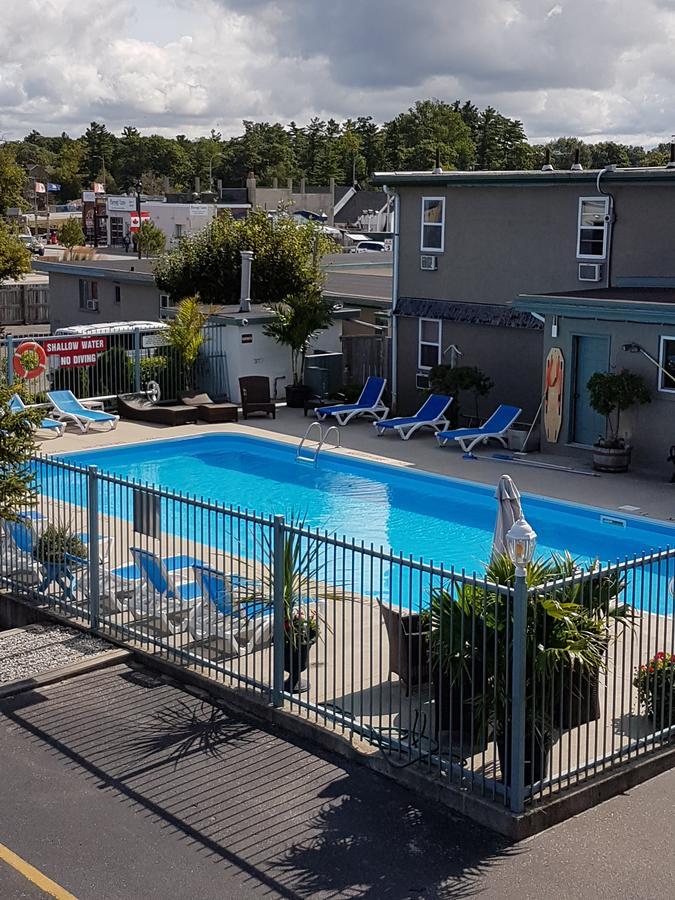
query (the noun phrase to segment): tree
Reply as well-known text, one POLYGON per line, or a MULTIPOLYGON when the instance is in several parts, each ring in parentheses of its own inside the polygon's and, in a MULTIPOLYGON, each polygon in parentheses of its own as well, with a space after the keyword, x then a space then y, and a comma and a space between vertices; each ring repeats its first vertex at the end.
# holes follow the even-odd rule
POLYGON ((12 395, 17 392, 24 400, 22 383, 8 384, 3 378, 0 381, 0 518, 15 521, 23 508, 32 505, 34 493, 33 482, 34 476, 31 470, 30 461, 35 448, 33 434, 33 428, 40 424, 42 413, 39 409, 29 409, 19 412, 12 412, 9 405, 12 395))
POLYGON ((5 222, 0 219, 0 282, 9 279, 16 279, 31 270, 31 257, 29 251, 5 222))
POLYGON ((178 248, 160 258, 154 269, 158 286, 176 299, 190 296, 197 292, 204 303, 215 305, 238 303, 240 295, 241 261, 240 250, 251 250, 255 254, 252 269, 251 296, 256 303, 277 303, 291 294, 302 294, 320 288, 322 279, 319 263, 322 255, 332 249, 334 243, 311 223, 299 225, 288 216, 282 215, 272 218, 263 210, 258 209, 243 220, 235 220, 229 215, 220 216, 195 235, 183 238, 178 248))
POLYGON ((143 222, 138 231, 138 242, 141 252, 145 253, 146 259, 150 256, 158 256, 164 251, 166 242, 166 237, 163 231, 153 222, 148 220, 143 222))
POLYGON ((186 386, 190 389, 193 379, 193 370, 203 339, 202 329, 207 319, 207 315, 202 310, 197 296, 190 296, 180 301, 175 316, 170 322, 167 337, 169 344, 179 355, 182 365, 186 386))
POLYGON ((15 155, 12 149, 6 146, 0 146, 0 215, 4 215, 7 207, 21 207, 25 205, 23 194, 26 177, 25 173, 17 163, 15 155))
POLYGON ((76 246, 83 246, 85 242, 85 236, 79 221, 75 218, 70 218, 65 220, 58 232, 60 243, 69 250, 76 246))
POLYGON ((277 304, 273 307, 274 319, 263 327, 264 334, 276 340, 279 344, 289 347, 291 354, 291 364, 294 386, 301 383, 305 359, 310 341, 321 331, 329 327, 333 320, 332 306, 324 298, 319 289, 303 293, 293 294, 286 297, 282 303, 277 304))

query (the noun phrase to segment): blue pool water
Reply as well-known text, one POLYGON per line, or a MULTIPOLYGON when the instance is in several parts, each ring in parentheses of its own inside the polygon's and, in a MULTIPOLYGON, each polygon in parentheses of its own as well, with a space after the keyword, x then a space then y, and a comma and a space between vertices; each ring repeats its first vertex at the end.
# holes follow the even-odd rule
MULTIPOLYGON (((63 458, 79 465, 96 465, 103 471, 264 514, 300 514, 308 525, 373 546, 468 572, 481 571, 489 557, 496 510, 495 488, 323 452, 318 467, 296 462, 294 446, 254 437, 235 435, 204 435, 192 438, 159 441, 72 454, 63 458)), ((673 545, 675 529, 668 524, 526 495, 522 496, 525 515, 538 534, 538 555, 566 550, 583 560, 613 561, 673 545)), ((501 473, 495 467, 495 483, 501 473)))

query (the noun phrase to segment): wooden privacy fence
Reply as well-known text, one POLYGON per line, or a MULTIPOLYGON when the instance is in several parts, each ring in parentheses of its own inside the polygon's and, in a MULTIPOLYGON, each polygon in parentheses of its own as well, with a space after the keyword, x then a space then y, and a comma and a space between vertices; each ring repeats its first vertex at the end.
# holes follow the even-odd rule
POLYGON ((49 286, 45 284, 19 284, 0 287, 0 325, 36 325, 49 323, 49 286))

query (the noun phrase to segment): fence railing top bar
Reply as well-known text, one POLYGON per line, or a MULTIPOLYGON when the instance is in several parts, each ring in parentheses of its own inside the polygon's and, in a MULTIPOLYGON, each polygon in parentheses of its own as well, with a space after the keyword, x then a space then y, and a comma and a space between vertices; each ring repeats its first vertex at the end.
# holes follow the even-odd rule
POLYGON ((661 562, 665 560, 675 559, 675 547, 662 549, 657 549, 650 553, 610 563, 604 564, 593 570, 579 568, 578 572, 573 575, 552 579, 541 584, 530 587, 528 592, 532 594, 541 593, 542 590, 552 590, 590 583, 599 579, 618 574, 624 573, 629 570, 661 562))

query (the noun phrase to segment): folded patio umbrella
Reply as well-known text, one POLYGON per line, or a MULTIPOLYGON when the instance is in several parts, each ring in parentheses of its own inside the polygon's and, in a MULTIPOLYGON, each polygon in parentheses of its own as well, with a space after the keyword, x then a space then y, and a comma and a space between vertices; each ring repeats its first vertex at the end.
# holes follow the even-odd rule
POLYGON ((522 516, 520 492, 509 475, 502 475, 497 486, 495 496, 497 500, 497 512, 491 556, 492 560, 507 553, 506 535, 515 522, 522 516))

